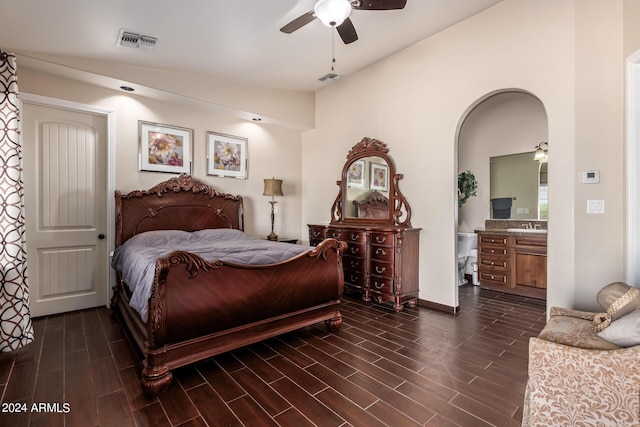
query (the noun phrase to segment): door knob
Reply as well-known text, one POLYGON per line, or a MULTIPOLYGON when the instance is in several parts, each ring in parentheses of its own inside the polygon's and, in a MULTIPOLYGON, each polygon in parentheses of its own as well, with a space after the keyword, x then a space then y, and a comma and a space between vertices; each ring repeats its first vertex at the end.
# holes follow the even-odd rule
POLYGON ((105 237, 105 235, 101 233, 98 235, 98 239, 103 240, 105 237))

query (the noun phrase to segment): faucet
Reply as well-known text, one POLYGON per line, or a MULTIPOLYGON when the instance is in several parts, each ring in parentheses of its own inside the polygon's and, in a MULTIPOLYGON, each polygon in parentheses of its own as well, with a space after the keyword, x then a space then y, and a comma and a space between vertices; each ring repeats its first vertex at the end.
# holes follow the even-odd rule
POLYGON ((521 224, 522 228, 527 229, 532 228, 532 227, 531 223, 523 223, 521 224))

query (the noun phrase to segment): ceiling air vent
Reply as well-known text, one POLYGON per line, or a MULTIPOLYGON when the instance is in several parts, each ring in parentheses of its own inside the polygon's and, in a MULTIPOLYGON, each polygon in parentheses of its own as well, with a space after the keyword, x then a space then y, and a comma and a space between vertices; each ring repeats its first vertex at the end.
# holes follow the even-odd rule
POLYGON ((342 77, 342 75, 337 74, 333 73, 329 73, 319 78, 318 80, 323 82, 327 80, 334 81, 340 80, 342 77))
POLYGON ((118 36, 117 43, 118 46, 136 48, 141 48, 151 50, 155 47, 158 39, 155 37, 143 35, 133 32, 121 29, 118 36))

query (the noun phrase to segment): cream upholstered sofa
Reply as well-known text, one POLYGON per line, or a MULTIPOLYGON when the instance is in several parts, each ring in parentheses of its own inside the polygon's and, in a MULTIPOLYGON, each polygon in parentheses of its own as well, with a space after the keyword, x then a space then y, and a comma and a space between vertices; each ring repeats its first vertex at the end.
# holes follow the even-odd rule
POLYGON ((523 426, 529 427, 570 426, 640 426, 640 307, 640 291, 636 290, 638 299, 626 306, 626 310, 610 310, 611 304, 603 303, 600 293, 598 300, 608 313, 595 313, 552 307, 547 324, 539 336, 529 340, 529 355, 528 380, 523 411, 523 426), (611 325, 602 326, 603 315, 607 315, 611 325))

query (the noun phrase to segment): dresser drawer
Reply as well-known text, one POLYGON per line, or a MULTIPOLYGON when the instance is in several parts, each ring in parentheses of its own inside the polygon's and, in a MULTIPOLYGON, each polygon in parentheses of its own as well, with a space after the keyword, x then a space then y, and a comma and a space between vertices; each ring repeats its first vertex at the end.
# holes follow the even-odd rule
POLYGON ((487 282, 496 284, 505 285, 509 283, 509 274, 505 272, 501 272, 497 271, 496 272, 488 271, 479 271, 479 278, 481 282, 487 282))
POLYGON ((372 260, 371 265, 371 274, 383 277, 389 278, 393 278, 393 263, 376 260, 372 260))
POLYGON ((370 278, 370 289, 373 291, 382 293, 393 294, 393 279, 389 278, 372 275, 370 278))
POLYGON ((309 241, 311 246, 316 246, 325 239, 326 227, 322 226, 309 225, 309 241))
POLYGON ((375 232, 371 234, 371 242, 373 245, 377 245, 394 246, 395 242, 395 234, 388 232, 375 232))
POLYGON ((348 243, 348 246, 346 252, 345 250, 345 255, 349 255, 353 257, 364 257, 365 255, 365 246, 364 244, 360 244, 348 243))
POLYGON ((364 273, 361 271, 355 271, 344 269, 344 280, 345 284, 350 285, 354 287, 362 288, 364 287, 365 277, 364 273))
POLYGON ((343 237, 344 231, 337 229, 327 229, 326 232, 326 238, 334 238, 334 239, 346 241, 346 238, 343 237))
POLYGON ((347 255, 343 255, 343 267, 345 270, 350 269, 348 270, 363 272, 364 270, 365 262, 364 258, 360 257, 356 257, 347 255))
POLYGON ((479 251, 480 255, 507 256, 508 254, 508 249, 505 247, 483 246, 480 246, 482 247, 479 247, 479 251))
POLYGON ((309 235, 310 239, 321 239, 321 240, 325 238, 325 228, 321 228, 311 227, 309 229, 309 235))
POLYGON ((376 245, 372 245, 371 250, 371 255, 372 261, 376 260, 389 261, 393 261, 394 251, 394 247, 389 247, 376 245))
POLYGON ((505 269, 509 267, 509 257, 491 256, 484 255, 479 260, 479 268, 505 268, 505 269))
POLYGON ((349 243, 353 242, 354 243, 359 243, 364 244, 366 241, 366 232, 364 231, 351 230, 347 230, 343 232, 341 236, 343 240, 349 243))
POLYGON ((483 245, 502 246, 507 247, 508 237, 506 236, 494 235, 490 235, 480 234, 478 238, 478 245, 483 245))

